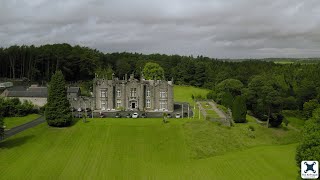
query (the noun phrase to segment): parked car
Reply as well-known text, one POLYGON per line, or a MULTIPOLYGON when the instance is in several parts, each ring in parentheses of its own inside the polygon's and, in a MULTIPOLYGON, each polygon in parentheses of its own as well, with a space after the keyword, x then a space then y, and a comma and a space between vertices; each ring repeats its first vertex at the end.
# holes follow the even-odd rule
POLYGON ((129 112, 126 116, 127 118, 131 118, 131 114, 129 112))
POLYGON ((146 112, 145 114, 144 112, 141 116, 141 118, 146 118, 147 116, 146 112))
POLYGON ((120 113, 116 113, 115 118, 121 118, 121 117, 120 113))
POLYGON ((88 113, 87 116, 88 118, 92 118, 92 113, 88 113))
POLYGON ((181 118, 181 117, 180 113, 176 113, 176 118, 181 118))
POLYGON ((171 114, 167 114, 167 118, 172 118, 172 115, 171 114))
POLYGON ((135 113, 132 114, 132 118, 138 118, 139 114, 135 112, 135 113))

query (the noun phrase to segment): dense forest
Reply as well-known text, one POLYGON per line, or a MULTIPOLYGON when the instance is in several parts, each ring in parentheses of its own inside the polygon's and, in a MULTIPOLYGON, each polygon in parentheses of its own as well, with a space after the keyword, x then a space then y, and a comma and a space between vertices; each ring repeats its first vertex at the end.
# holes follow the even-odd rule
POLYGON ((138 53, 103 53, 97 50, 86 47, 76 46, 72 46, 68 44, 54 44, 52 45, 45 45, 37 47, 33 46, 13 46, 6 48, 0 48, 0 78, 14 78, 25 79, 31 81, 43 81, 48 82, 52 74, 57 70, 61 70, 67 81, 91 80, 97 72, 103 69, 112 69, 117 77, 123 78, 125 74, 134 73, 136 77, 139 77, 141 71, 147 62, 154 62, 159 64, 164 70, 164 77, 167 79, 174 79, 175 84, 189 85, 211 89, 211 98, 222 101, 224 96, 229 96, 233 98, 242 94, 246 99, 248 109, 253 111, 260 119, 270 118, 273 112, 278 112, 283 109, 293 109, 313 108, 315 103, 317 106, 320 99, 320 64, 313 60, 313 63, 293 63, 275 63, 269 59, 266 61, 252 59, 237 61, 232 61, 222 60, 200 56, 195 57, 191 56, 187 56, 154 54, 146 55, 138 53), (220 94, 227 91, 229 94, 220 94))

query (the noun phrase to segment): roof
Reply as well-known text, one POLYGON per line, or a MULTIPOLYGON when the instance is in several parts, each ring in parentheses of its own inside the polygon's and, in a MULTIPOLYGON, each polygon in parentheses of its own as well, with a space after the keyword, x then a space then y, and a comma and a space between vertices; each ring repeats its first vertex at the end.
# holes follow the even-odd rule
POLYGON ((48 91, 47 87, 29 87, 29 88, 22 86, 14 86, 5 90, 2 95, 6 97, 41 97, 46 98, 48 95, 48 91))
MULTIPOLYGON (((48 94, 48 88, 46 87, 38 87, 32 86, 28 88, 21 86, 15 86, 7 89, 2 93, 2 96, 9 97, 40 97, 47 98, 48 94)), ((68 93, 76 93, 80 92, 80 88, 78 87, 69 87, 67 90, 68 93)))
POLYGON ((41 97, 46 98, 48 96, 48 92, 46 91, 8 91, 7 93, 7 97, 41 97))
POLYGON ((26 91, 27 89, 27 87, 23 86, 13 86, 6 89, 9 91, 26 91))
POLYGON ((68 87, 67 92, 68 93, 76 93, 80 92, 80 88, 78 87, 68 87))

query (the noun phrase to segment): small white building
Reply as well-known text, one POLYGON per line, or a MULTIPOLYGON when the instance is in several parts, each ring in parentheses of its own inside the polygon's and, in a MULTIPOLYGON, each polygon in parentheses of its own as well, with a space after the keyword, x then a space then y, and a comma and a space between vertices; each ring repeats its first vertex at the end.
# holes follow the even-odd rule
POLYGON ((8 88, 13 86, 13 83, 11 82, 3 82, 1 83, 0 84, 0 88, 8 88))

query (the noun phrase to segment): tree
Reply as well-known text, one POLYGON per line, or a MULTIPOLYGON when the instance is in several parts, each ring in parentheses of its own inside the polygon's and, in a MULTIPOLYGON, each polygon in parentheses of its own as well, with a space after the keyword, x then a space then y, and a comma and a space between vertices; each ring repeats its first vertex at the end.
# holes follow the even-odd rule
POLYGON ((106 67, 108 68, 99 68, 96 70, 96 74, 97 74, 99 78, 112 79, 113 71, 111 66, 106 67))
POLYGON ((246 122, 246 118, 247 110, 245 98, 242 96, 237 96, 234 101, 233 104, 232 108, 232 112, 233 120, 237 123, 242 123, 246 122))
POLYGON ((231 109, 233 104, 233 97, 231 93, 229 92, 225 92, 227 93, 223 93, 222 100, 221 99, 221 104, 226 107, 231 109))
POLYGON ((247 97, 249 102, 251 105, 252 110, 255 115, 262 120, 268 121, 267 122, 268 128, 269 126, 270 121, 272 121, 271 125, 274 126, 280 125, 282 121, 283 117, 280 113, 281 109, 282 101, 277 85, 273 82, 276 82, 271 78, 273 77, 263 76, 255 76, 250 82, 248 86, 248 89, 246 93, 246 97, 247 97))
POLYGON ((60 127, 70 126, 72 119, 72 115, 70 111, 70 106, 69 102, 67 98, 66 87, 64 77, 61 71, 57 71, 51 78, 50 84, 49 85, 48 96, 48 100, 45 112, 46 119, 49 126, 60 127))
POLYGON ((218 93, 222 92, 226 92, 227 91, 231 93, 233 97, 238 96, 236 95, 241 95, 241 90, 243 87, 243 83, 240 81, 236 79, 227 79, 223 81, 218 84, 216 88, 217 92, 218 93))
POLYGON ((320 160, 320 108, 317 108, 314 112, 312 118, 306 122, 302 132, 302 139, 300 144, 298 145, 296 153, 296 162, 298 167, 300 168, 300 165, 301 161, 306 160, 320 160))
POLYGON ((307 119, 311 117, 312 117, 312 113, 316 108, 320 107, 320 106, 317 100, 315 99, 311 99, 313 100, 309 100, 309 101, 304 103, 303 106, 303 113, 305 118, 307 119))
POLYGON ((146 63, 146 64, 143 69, 143 74, 146 80, 147 79, 163 79, 164 71, 163 69, 159 64, 151 62, 150 62, 146 63))
POLYGON ((130 72, 130 68, 131 70, 130 64, 125 60, 127 59, 120 59, 122 60, 118 60, 116 64, 116 73, 119 78, 123 77, 125 74, 129 74, 130 72))
POLYGON ((4 123, 2 114, 0 112, 0 141, 4 135, 4 123))

